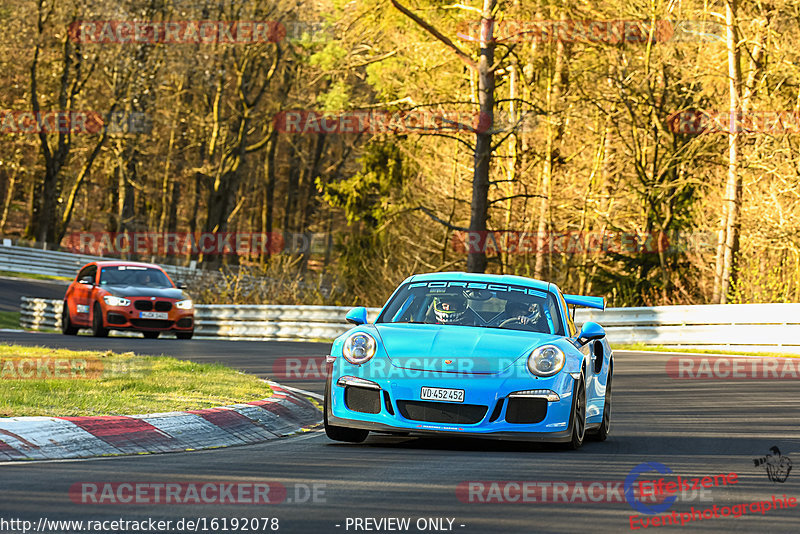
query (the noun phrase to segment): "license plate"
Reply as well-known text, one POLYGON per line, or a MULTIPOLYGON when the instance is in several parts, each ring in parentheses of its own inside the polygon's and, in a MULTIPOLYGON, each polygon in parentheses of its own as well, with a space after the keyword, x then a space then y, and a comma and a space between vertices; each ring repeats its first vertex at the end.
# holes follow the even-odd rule
POLYGON ((140 318, 145 319, 159 319, 166 320, 168 317, 168 313, 164 312, 140 312, 140 318))
POLYGON ((461 389, 453 389, 429 387, 422 387, 421 392, 421 400, 433 400, 451 402, 456 402, 460 403, 464 402, 464 396, 465 390, 461 389))

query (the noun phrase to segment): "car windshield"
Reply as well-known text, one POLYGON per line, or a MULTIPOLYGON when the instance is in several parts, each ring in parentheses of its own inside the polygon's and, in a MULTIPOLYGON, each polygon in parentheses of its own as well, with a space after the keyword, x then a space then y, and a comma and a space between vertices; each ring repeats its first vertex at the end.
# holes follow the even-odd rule
POLYGON ((174 287, 167 276, 161 270, 153 268, 129 266, 120 265, 122 266, 101 267, 100 282, 100 286, 130 286, 154 288, 170 288, 174 287))
POLYGON ((408 323, 441 324, 520 330, 559 335, 564 335, 563 322, 555 296, 548 292, 523 286, 460 281, 409 282, 399 289, 375 323, 408 323))

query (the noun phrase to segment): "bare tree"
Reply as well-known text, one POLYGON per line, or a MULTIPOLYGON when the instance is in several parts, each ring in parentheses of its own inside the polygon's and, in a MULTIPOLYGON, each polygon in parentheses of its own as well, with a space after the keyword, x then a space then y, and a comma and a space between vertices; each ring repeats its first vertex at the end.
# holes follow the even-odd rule
MULTIPOLYGON (((477 72, 479 111, 481 119, 490 125, 494 123, 495 89, 495 75, 496 67, 494 58, 496 45, 494 38, 494 15, 498 0, 484 0, 481 12, 479 48, 479 58, 476 63, 470 55, 463 51, 442 33, 401 4, 396 0, 390 0, 397 9, 410 18, 427 32, 450 48, 464 63, 477 72)), ((471 210, 469 231, 472 236, 487 231, 487 220, 489 203, 488 198, 490 182, 490 167, 492 152, 492 133, 490 128, 478 128, 473 155, 473 172, 471 210)), ((485 250, 469 250, 466 269, 470 272, 484 272, 487 265, 485 250)))

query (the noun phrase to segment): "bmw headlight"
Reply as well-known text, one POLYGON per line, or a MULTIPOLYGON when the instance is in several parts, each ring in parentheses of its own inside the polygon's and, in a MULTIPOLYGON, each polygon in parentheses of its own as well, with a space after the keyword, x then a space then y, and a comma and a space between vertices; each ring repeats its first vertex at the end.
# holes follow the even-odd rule
POLYGON ((105 303, 109 306, 118 307, 122 307, 130 305, 130 299, 122 298, 110 295, 103 296, 105 303))
POLYGON ((185 299, 187 300, 178 301, 175 306, 179 309, 188 310, 193 308, 193 303, 191 299, 185 299))
POLYGON ((375 355, 377 343, 371 335, 363 332, 359 332, 351 335, 344 342, 342 351, 345 359, 352 364, 362 364, 368 361, 375 355))
POLYGON ((533 374, 542 377, 546 377, 554 375, 560 371, 564 366, 565 362, 565 356, 562 350, 553 345, 545 345, 535 349, 530 355, 527 362, 528 369, 533 374))

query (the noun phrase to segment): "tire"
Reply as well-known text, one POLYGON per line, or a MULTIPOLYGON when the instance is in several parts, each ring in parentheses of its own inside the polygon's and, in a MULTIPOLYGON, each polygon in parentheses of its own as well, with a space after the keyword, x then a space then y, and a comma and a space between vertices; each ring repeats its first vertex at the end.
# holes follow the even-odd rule
POLYGON ((157 339, 161 333, 157 331, 145 331, 141 333, 143 334, 144 338, 149 339, 157 339))
POLYGON ((99 304, 95 303, 93 308, 92 327, 92 333, 94 337, 107 337, 109 333, 108 329, 104 328, 104 323, 102 314, 102 310, 99 304))
POLYGON ((325 432, 328 438, 337 441, 356 443, 360 443, 366 440, 369 434, 368 430, 348 428, 330 425, 328 422, 328 417, 329 399, 331 392, 330 377, 326 386, 323 410, 324 414, 324 424, 325 432))
POLYGON ((578 450, 583 444, 585 435, 586 417, 586 396, 583 375, 578 381, 575 396, 575 401, 573 407, 573 420, 571 440, 567 444, 567 448, 571 450, 578 450))
POLYGON ((73 325, 71 321, 67 300, 63 304, 62 319, 62 324, 61 328, 62 334, 67 335, 76 335, 80 329, 73 325))
POLYGON ((176 332, 176 335, 177 339, 184 340, 188 340, 192 339, 194 332, 195 331, 191 331, 189 332, 176 332))
POLYGON ((606 441, 610 432, 610 423, 612 404, 612 377, 609 373, 605 393, 603 417, 600 428, 588 435, 589 438, 593 441, 600 441, 598 442, 606 441))

